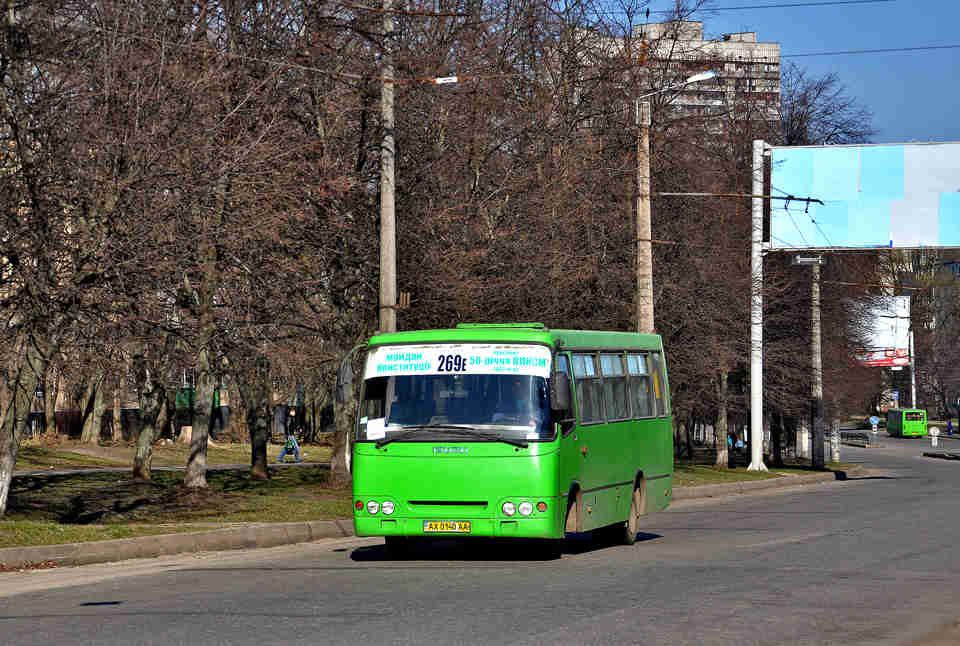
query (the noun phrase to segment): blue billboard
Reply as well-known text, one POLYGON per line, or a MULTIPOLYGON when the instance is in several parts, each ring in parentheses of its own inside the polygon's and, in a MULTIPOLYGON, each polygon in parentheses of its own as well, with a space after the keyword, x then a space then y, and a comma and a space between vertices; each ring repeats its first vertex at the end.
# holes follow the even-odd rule
POLYGON ((960 143, 911 143, 891 145, 772 147, 770 196, 819 199, 823 204, 794 200, 771 200, 770 247, 780 249, 891 247, 895 248, 960 247, 960 143))

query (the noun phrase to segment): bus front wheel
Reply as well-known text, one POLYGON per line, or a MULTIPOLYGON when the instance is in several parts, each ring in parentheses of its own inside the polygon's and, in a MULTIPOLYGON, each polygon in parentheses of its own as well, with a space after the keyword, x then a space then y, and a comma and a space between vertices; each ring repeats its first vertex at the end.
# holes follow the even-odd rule
POLYGON ((562 558, 564 539, 541 539, 541 548, 540 552, 545 560, 554 560, 562 558))

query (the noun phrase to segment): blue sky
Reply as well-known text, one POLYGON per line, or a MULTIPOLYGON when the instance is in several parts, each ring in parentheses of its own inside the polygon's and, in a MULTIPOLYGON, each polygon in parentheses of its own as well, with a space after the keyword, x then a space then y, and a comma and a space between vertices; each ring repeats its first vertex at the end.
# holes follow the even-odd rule
MULTIPOLYGON (((874 143, 902 143, 914 141, 960 141, 960 0, 899 0, 857 4, 737 9, 729 8, 828 2, 824 0, 711 0, 698 17, 704 24, 704 35, 708 38, 731 32, 756 31, 760 42, 780 42, 783 62, 792 61, 816 77, 834 71, 848 92, 873 112, 873 124, 877 132, 873 139, 874 143), (937 46, 956 45, 954 49, 797 57, 792 54, 937 46)), ((655 12, 668 9, 674 4, 668 0, 652 0, 650 21, 659 19, 655 12)))

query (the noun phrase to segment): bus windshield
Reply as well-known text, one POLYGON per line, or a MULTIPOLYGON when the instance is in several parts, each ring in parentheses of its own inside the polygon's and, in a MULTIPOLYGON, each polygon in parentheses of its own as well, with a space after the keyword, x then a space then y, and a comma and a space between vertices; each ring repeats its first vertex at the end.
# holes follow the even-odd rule
POLYGON ((548 381, 546 377, 526 374, 411 374, 366 378, 357 436, 358 441, 405 441, 404 433, 417 429, 417 433, 409 432, 409 441, 463 440, 465 435, 456 433, 458 427, 475 431, 471 436, 482 442, 485 435, 492 441, 506 439, 524 442, 550 440, 555 435, 550 413, 548 381))

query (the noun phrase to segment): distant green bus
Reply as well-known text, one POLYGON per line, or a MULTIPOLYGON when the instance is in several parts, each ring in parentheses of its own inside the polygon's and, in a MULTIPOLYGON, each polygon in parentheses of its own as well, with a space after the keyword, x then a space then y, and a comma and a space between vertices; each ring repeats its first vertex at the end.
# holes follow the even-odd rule
POLYGON ((355 528, 357 536, 385 536, 389 548, 403 550, 411 537, 472 536, 544 539, 543 548, 556 557, 565 533, 605 528, 627 545, 636 541, 639 515, 667 508, 672 495, 673 435, 665 357, 659 335, 618 332, 554 330, 537 323, 461 324, 457 328, 380 334, 368 341, 356 432, 351 454, 355 528))
POLYGON ((922 409, 888 409, 887 416, 886 428, 889 435, 899 437, 923 437, 927 435, 927 428, 926 411, 922 409))

